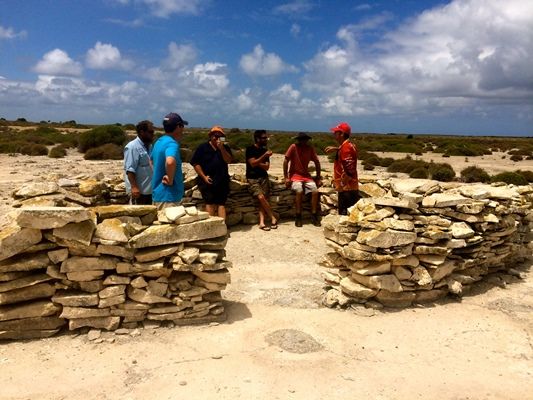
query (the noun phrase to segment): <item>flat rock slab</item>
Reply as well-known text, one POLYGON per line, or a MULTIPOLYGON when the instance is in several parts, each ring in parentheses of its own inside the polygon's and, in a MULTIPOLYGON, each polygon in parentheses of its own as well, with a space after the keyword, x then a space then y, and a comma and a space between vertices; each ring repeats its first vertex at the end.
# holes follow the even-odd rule
POLYGON ((91 210, 80 207, 30 207, 28 208, 20 209, 16 219, 17 224, 22 227, 37 229, 50 229, 62 227, 70 223, 75 223, 90 220, 95 220, 95 215, 91 210))
POLYGON ((26 249, 40 242, 43 237, 39 229, 23 228, 16 225, 12 225, 0 231, 0 261, 4 260, 24 251, 26 249))
POLYGON ((22 305, 6 306, 0 307, 0 321, 5 321, 17 319, 49 316, 58 313, 61 309, 61 307, 49 301, 37 301, 32 303, 26 303, 22 305))

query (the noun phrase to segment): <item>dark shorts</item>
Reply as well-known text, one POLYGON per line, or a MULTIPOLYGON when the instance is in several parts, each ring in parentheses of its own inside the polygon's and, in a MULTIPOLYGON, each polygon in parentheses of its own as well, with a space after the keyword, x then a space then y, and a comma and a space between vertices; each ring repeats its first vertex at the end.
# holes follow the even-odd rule
POLYGON ((252 179, 248 179, 249 187, 249 192, 250 192, 252 196, 256 197, 262 194, 267 197, 270 195, 270 182, 268 177, 263 177, 265 178, 252 179))
POLYGON ((150 194, 141 194, 139 198, 133 199, 130 195, 130 204, 133 205, 151 205, 152 203, 152 195, 150 194))
POLYGON ((358 190, 351 191, 344 191, 338 192, 338 211, 339 215, 347 215, 347 209, 355 204, 361 197, 358 190))
POLYGON ((229 181, 226 185, 225 183, 208 185, 204 183, 197 185, 200 191, 203 199, 206 204, 213 205, 225 205, 229 194, 229 181))

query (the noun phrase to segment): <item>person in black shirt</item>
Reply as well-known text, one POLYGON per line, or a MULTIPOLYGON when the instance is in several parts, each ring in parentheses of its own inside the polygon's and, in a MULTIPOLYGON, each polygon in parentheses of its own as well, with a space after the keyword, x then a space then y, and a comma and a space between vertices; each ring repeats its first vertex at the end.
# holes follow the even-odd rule
POLYGON ((278 221, 274 215, 268 200, 270 195, 270 184, 268 174, 268 170, 270 166, 270 157, 273 153, 267 147, 268 136, 265 130, 256 130, 254 133, 254 145, 247 147, 245 155, 246 159, 246 177, 250 186, 249 187, 250 193, 259 201, 259 228, 266 231, 277 228, 278 221), (271 222, 270 226, 265 224, 265 214, 269 217, 271 222))
POLYGON ((198 147, 192 156, 191 163, 198 175, 197 180, 198 187, 206 204, 206 211, 212 216, 218 216, 226 219, 226 212, 225 205, 229 192, 229 183, 230 179, 228 171, 228 165, 233 159, 231 150, 225 142, 225 135, 222 127, 218 126, 214 126, 209 133, 209 140, 198 147))

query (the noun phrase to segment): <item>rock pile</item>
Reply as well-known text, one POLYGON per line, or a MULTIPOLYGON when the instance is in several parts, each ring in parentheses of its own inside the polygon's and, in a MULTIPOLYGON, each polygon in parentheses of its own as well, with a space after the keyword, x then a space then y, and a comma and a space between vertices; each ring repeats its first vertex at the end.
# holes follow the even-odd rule
POLYGON ((154 206, 132 206, 110 205, 92 208, 72 207, 35 207, 21 208, 14 217, 13 223, 0 232, 0 339, 19 339, 47 337, 56 333, 66 324, 70 330, 86 327, 111 330, 136 327, 138 323, 148 320, 157 321, 171 321, 178 325, 222 320, 226 317, 220 294, 230 281, 228 269, 232 264, 224 258, 228 231, 223 220, 191 207, 173 207, 158 213, 154 206))
POLYGON ((322 220, 327 244, 334 250, 325 255, 321 263, 326 284, 324 303, 330 307, 375 301, 389 307, 405 307, 415 303, 432 302, 451 293, 459 296, 473 284, 487 274, 498 270, 512 271, 512 265, 532 255, 533 201, 533 186, 513 187, 506 186, 445 184, 434 181, 410 179, 383 181, 366 185, 366 191, 376 193, 380 196, 362 199, 352 208, 349 216, 330 215, 322 220))

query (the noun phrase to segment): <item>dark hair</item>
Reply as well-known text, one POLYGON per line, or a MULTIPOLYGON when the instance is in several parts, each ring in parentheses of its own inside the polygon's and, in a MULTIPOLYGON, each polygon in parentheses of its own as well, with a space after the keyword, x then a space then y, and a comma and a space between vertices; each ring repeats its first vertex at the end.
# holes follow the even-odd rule
POLYGON ((258 142, 261 136, 265 134, 266 134, 266 130, 262 129, 258 130, 255 130, 254 135, 254 141, 257 142, 258 142))
POLYGON ((136 124, 136 130, 137 134, 140 134, 142 132, 146 132, 150 130, 153 126, 153 124, 151 121, 147 120, 143 120, 136 124))
POLYGON ((174 120, 169 120, 171 121, 164 120, 163 122, 163 126, 165 133, 171 133, 175 130, 178 125, 184 125, 174 120))

